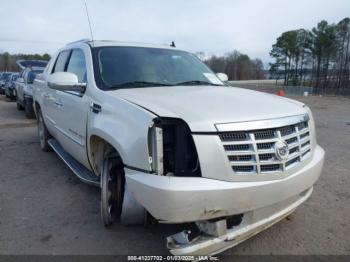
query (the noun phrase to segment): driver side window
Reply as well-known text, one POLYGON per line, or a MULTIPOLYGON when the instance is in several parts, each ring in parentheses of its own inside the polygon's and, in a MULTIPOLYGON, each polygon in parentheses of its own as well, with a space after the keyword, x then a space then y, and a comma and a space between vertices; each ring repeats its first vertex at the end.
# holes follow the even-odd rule
POLYGON ((71 54, 67 68, 67 70, 65 71, 73 73, 76 75, 77 75, 79 83, 84 83, 87 81, 86 76, 86 66, 85 57, 83 51, 79 49, 74 49, 71 54))
POLYGON ((67 62, 67 58, 68 60, 70 54, 70 50, 66 50, 64 51, 63 51, 59 54, 54 66, 52 73, 60 72, 64 72, 66 67, 67 62))

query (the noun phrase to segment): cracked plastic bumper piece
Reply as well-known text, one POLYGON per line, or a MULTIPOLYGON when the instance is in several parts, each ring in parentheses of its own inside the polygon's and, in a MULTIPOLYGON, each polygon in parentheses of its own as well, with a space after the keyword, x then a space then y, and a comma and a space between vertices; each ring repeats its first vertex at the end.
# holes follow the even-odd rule
POLYGON ((191 241, 186 241, 186 232, 181 232, 167 238, 168 245, 167 245, 170 251, 173 255, 214 255, 224 251, 225 250, 235 246, 249 238, 255 235, 276 223, 290 214, 311 195, 313 187, 295 197, 289 200, 285 201, 284 205, 289 203, 289 205, 282 208, 282 203, 251 212, 247 212, 241 224, 230 229, 227 229, 225 234, 215 237, 203 233, 191 241), (178 240, 182 233, 184 237, 178 240))

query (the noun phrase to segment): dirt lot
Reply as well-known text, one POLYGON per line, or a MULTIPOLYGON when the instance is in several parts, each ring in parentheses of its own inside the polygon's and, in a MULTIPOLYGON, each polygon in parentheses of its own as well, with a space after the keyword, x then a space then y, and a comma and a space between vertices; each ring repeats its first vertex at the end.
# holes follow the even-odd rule
MULTIPOLYGON (((145 227, 124 227, 118 224, 109 229, 105 229, 100 222, 99 205, 99 189, 82 184, 54 153, 44 153, 40 151, 36 131, 36 121, 26 120, 23 112, 18 112, 14 103, 6 102, 1 95, 0 102, 0 254, 166 254, 165 237, 175 231, 175 226, 159 225, 145 227)), ((350 254, 350 99, 331 97, 310 97, 301 99, 312 108, 317 122, 318 142, 326 151, 326 161, 323 173, 310 199, 287 219, 225 253, 226 254, 350 254)))

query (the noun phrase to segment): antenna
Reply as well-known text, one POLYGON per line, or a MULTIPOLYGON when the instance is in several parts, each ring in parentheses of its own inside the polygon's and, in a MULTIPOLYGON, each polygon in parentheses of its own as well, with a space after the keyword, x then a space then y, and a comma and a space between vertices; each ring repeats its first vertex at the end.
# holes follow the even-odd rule
POLYGON ((85 0, 84 0, 85 8, 88 21, 89 25, 90 33, 92 42, 94 40, 93 35, 91 24, 88 10, 87 4, 85 0))

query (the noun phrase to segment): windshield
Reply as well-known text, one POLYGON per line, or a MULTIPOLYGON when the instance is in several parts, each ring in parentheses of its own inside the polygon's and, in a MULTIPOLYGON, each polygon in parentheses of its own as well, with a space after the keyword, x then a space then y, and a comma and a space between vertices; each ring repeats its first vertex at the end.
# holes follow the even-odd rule
POLYGON ((100 47, 93 49, 94 57, 94 67, 96 83, 101 89, 108 90, 124 88, 129 88, 159 86, 188 85, 224 85, 209 68, 194 55, 183 51, 155 48, 131 47, 100 47))
POLYGON ((37 70, 33 71, 30 71, 28 74, 28 78, 27 83, 31 84, 33 83, 35 78, 37 74, 39 74, 43 72, 42 70, 37 70))

